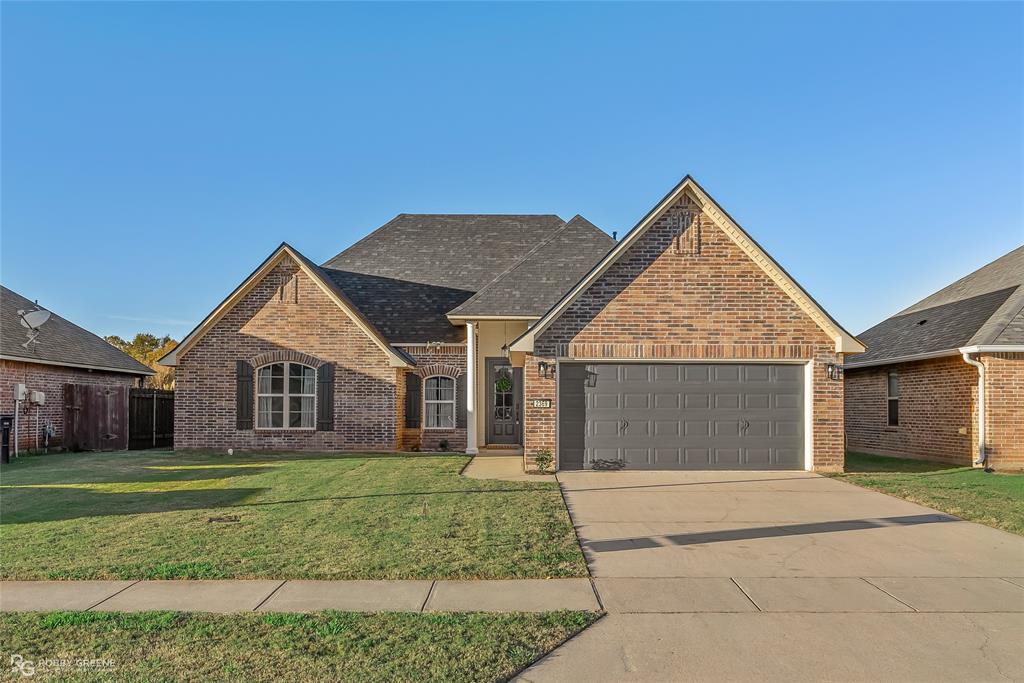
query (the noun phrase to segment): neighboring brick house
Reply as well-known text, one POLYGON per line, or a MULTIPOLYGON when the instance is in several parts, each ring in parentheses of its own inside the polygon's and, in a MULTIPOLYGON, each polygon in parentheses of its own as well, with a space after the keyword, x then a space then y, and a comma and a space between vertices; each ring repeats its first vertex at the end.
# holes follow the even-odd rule
POLYGON ((279 448, 319 450, 516 449, 530 462, 539 451, 551 450, 560 469, 584 468, 841 470, 843 463, 842 385, 838 371, 845 355, 864 350, 689 177, 683 180, 618 243, 580 216, 567 221, 551 215, 400 215, 319 267, 284 243, 162 361, 178 367, 175 442, 178 448, 279 448))
MULTIPOLYGON (((51 426, 53 434, 48 440, 48 447, 55 448, 63 446, 65 434, 65 403, 64 390, 66 384, 86 385, 126 393, 129 387, 140 386, 144 377, 155 374, 152 370, 88 331, 53 313, 39 328, 34 340, 29 340, 29 329, 22 324, 22 313, 40 309, 34 302, 0 285, 0 414, 18 416, 17 443, 19 450, 26 451, 41 447, 47 440, 46 428, 51 426), (16 401, 15 388, 23 384, 28 392, 42 392, 46 398, 41 405, 30 400, 16 401)), ((127 434, 123 433, 114 441, 120 449, 127 446, 127 434)))
POLYGON ((846 364, 846 429, 849 449, 863 452, 944 461, 963 465, 982 464, 998 469, 1024 468, 1024 245, 860 334, 870 350, 846 364), (983 417, 979 430, 979 406, 983 417))

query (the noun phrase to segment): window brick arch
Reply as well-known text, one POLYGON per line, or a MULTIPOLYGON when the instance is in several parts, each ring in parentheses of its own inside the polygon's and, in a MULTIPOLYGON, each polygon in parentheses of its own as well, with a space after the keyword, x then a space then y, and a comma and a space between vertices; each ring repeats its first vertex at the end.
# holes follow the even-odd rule
POLYGON ((456 379, 462 374, 462 369, 456 366, 438 363, 417 368, 416 373, 422 378, 426 378, 432 376, 441 376, 456 379))
POLYGON ((272 363, 283 362, 293 362, 308 366, 318 370, 325 362, 311 355, 291 350, 277 350, 269 352, 263 353, 249 359, 249 362, 255 369, 272 363))

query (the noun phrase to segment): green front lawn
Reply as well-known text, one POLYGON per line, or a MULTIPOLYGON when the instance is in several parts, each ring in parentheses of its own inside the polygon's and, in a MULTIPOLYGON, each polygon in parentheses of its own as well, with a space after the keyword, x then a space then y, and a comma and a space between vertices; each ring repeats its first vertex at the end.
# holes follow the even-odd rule
POLYGON ((532 614, 357 614, 350 613, 209 615, 156 612, 130 614, 56 612, 43 614, 0 614, 0 641, 4 666, 15 653, 36 664, 36 675, 30 680, 195 681, 224 680, 269 681, 321 680, 356 681, 504 681, 597 619, 595 613, 567 612, 532 614), (46 668, 42 660, 70 660, 67 668, 46 668), (101 660, 84 669, 75 662, 82 660, 101 660))
POLYGON ((588 573, 556 483, 481 481, 458 476, 468 456, 340 455, 257 453, 228 455, 142 451, 124 453, 47 455, 22 458, 0 470, 0 579, 164 578, 297 578, 342 579, 572 577, 588 573))
POLYGON ((933 462, 878 456, 851 452, 846 454, 845 473, 833 475, 846 481, 906 499, 972 521, 1024 535, 1024 474, 998 473, 987 473, 980 469, 933 462))

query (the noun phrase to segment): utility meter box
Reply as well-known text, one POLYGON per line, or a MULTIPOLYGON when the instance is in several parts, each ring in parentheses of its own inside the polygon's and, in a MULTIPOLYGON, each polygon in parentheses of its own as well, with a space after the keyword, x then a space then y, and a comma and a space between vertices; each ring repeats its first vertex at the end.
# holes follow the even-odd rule
POLYGON ((31 391, 29 394, 29 399, 32 404, 39 405, 45 405, 45 393, 40 391, 31 391))
POLYGON ((28 396, 28 391, 26 385, 20 383, 14 385, 14 400, 18 401, 22 401, 27 400, 28 396))

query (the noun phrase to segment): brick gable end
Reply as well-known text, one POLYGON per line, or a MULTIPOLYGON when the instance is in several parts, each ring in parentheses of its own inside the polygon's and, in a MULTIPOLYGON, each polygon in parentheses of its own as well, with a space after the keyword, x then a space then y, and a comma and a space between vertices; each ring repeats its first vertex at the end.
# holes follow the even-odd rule
POLYGON ((261 280, 179 358, 176 391, 175 447, 180 448, 286 448, 312 450, 393 450, 396 446, 396 385, 398 373, 382 349, 293 261, 287 257, 261 280), (237 430, 235 419, 235 365, 238 360, 258 363, 267 358, 285 357, 281 352, 293 352, 335 365, 334 407, 334 431, 237 430))
POLYGON ((533 367, 539 362, 556 358, 678 360, 785 360, 813 362, 813 459, 815 470, 839 470, 843 463, 843 428, 842 383, 827 379, 824 365, 837 361, 834 340, 823 330, 686 195, 643 234, 635 243, 537 338, 526 372, 527 455, 543 447, 555 451, 555 380, 539 378, 533 367), (532 408, 531 398, 552 398, 552 408, 532 408))

